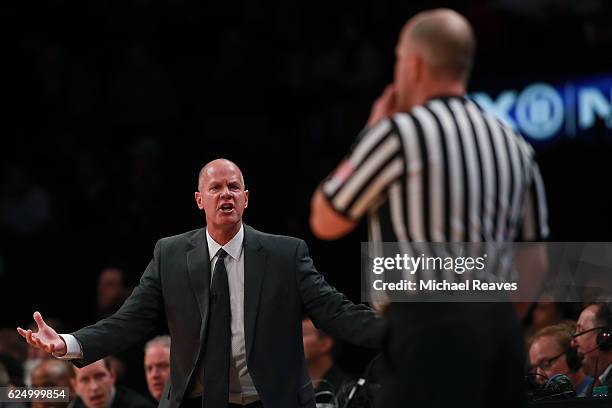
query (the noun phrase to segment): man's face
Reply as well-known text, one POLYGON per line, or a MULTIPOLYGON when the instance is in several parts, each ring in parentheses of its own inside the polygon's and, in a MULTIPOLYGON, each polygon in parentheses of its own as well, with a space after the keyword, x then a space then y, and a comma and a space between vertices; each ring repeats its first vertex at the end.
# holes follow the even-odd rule
POLYGON ((306 319, 302 321, 303 340, 305 359, 308 362, 318 357, 322 354, 325 354, 329 352, 331 347, 331 339, 325 337, 321 337, 310 319, 306 319))
MULTIPOLYGON (((67 370, 72 370, 71 366, 66 369, 62 367, 63 361, 53 360, 46 360, 36 367, 31 374, 32 387, 67 387, 68 389, 69 396, 74 393, 71 389, 70 379, 67 370)), ((68 405, 67 403, 58 402, 34 401, 32 404, 32 408, 47 408, 64 407, 68 405)))
POLYGON ((239 169, 234 165, 225 161, 218 161, 210 165, 206 170, 202 176, 199 183, 200 189, 195 196, 198 207, 206 212, 207 225, 211 228, 222 230, 230 229, 240 223, 242 218, 243 213, 248 204, 248 191, 244 189, 243 183, 239 169))
POLYGON ((108 268, 103 270, 98 281, 98 306, 104 310, 110 307, 117 305, 124 300, 125 294, 125 289, 123 285, 123 272, 115 268, 108 268))
POLYGON ((529 355, 530 365, 536 368, 536 382, 543 385, 548 379, 557 374, 566 374, 570 371, 565 356, 561 353, 565 352, 561 348, 554 336, 543 336, 536 339, 532 344, 529 350, 529 355))
POLYGON ((151 345, 145 353, 144 362, 145 373, 148 389, 152 396, 159 402, 167 379, 169 375, 170 367, 170 351, 168 347, 157 345, 151 345))
POLYGON ((73 387, 84 403, 87 408, 106 408, 110 406, 112 394, 115 382, 115 376, 105 365, 103 360, 99 360, 83 368, 75 368, 76 374, 73 380, 73 387))
MULTIPOLYGON (((601 355, 601 351, 597 349, 596 337, 599 332, 597 329, 578 336, 573 339, 573 344, 577 349, 579 356, 582 356, 582 362, 584 370, 589 376, 598 376, 606 367, 597 365, 597 362, 601 355), (596 368, 598 372, 595 372, 596 368)), ((590 305, 582 311, 578 320, 576 330, 577 334, 598 326, 595 321, 595 316, 598 309, 598 305, 590 305)))

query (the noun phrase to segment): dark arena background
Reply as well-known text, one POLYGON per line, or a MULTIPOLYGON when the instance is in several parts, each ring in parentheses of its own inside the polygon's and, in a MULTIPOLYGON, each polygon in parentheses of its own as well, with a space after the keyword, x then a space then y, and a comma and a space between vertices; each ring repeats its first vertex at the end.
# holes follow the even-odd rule
MULTIPOLYGON (((93 1, 55 0, 37 2, 3 2, 2 135, 0 141, 0 327, 12 328, 29 324, 34 309, 62 320, 67 331, 95 322, 96 280, 101 269, 110 265, 124 269, 129 285, 136 285, 159 238, 203 226, 204 218, 193 203, 198 171, 205 162, 218 157, 230 158, 242 168, 251 197, 244 221, 262 231, 300 237, 307 242, 316 265, 329 281, 355 301, 360 301, 360 242, 368 239, 364 223, 348 237, 330 243, 315 239, 308 226, 310 198, 319 181, 333 170, 365 124, 373 101, 393 78, 394 48, 401 26, 418 11, 438 6, 450 6, 465 15, 475 28, 479 48, 469 90, 476 101, 511 122, 535 147, 545 182, 550 213, 551 241, 610 241, 611 222, 612 104, 612 1, 519 0, 438 2, 432 1, 241 1, 205 3, 198 1, 93 1)), ((360 373, 370 356, 347 346, 339 356, 348 371, 360 373)))

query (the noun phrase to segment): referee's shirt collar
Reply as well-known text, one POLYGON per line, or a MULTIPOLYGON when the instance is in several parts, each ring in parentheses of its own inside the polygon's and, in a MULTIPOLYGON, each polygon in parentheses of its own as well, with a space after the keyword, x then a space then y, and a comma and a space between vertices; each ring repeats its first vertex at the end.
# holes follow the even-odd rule
POLYGON ((217 253, 220 248, 223 248, 234 260, 238 261, 242 250, 243 245, 244 233, 244 226, 242 223, 238 232, 234 237, 223 246, 216 242, 210 235, 206 227, 206 234, 209 256, 209 260, 211 261, 217 253))
POLYGON ((431 97, 427 99, 427 100, 424 104, 434 100, 447 100, 454 99, 465 100, 467 99, 466 95, 448 94, 447 94, 441 93, 443 94, 438 94, 431 97))

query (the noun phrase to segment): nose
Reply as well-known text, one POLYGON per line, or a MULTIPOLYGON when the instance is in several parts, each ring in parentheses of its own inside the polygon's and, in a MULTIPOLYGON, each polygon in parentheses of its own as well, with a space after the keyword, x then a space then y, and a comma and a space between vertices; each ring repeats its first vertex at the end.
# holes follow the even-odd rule
POLYGON ((99 385, 98 381, 91 381, 89 385, 89 389, 92 391, 96 391, 99 387, 99 385))
POLYGON ((224 186, 222 189, 221 194, 223 197, 230 197, 230 190, 228 186, 224 186))

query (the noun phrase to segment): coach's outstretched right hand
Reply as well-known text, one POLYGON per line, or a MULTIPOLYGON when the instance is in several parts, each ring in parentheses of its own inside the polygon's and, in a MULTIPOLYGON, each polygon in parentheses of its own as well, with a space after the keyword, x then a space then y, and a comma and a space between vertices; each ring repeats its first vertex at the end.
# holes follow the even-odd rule
POLYGON ((35 321, 38 327, 38 331, 34 334, 31 329, 25 330, 20 327, 16 328, 19 334, 26 339, 27 343, 57 357, 65 355, 67 351, 67 347, 64 341, 53 328, 47 325, 44 321, 40 313, 37 310, 33 315, 35 321))

